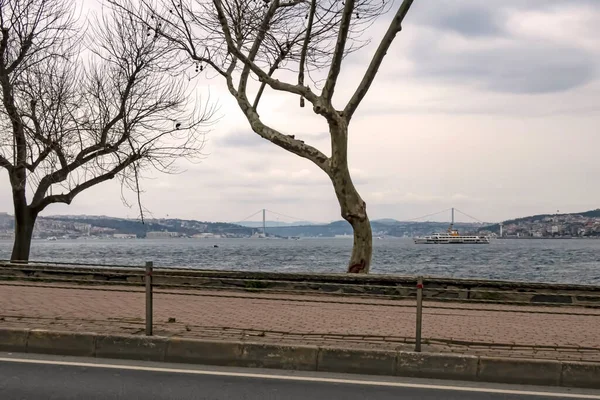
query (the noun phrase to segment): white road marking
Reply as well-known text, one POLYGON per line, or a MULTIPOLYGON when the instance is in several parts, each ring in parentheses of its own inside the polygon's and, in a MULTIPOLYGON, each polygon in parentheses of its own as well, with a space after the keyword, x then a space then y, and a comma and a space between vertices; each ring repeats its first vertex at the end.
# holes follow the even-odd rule
POLYGON ((333 383, 376 386, 454 391, 475 392, 499 394, 507 394, 529 396, 536 396, 556 398, 593 399, 600 400, 600 395, 581 394, 571 393, 560 393, 537 391, 527 391, 503 389, 468 387, 406 383, 398 382, 375 381, 301 376, 273 375, 267 374, 233 372, 213 371, 194 369, 186 369, 151 367, 128 365, 60 361, 12 358, 6 358, 0 357, 0 362, 7 362, 33 364, 54 365, 81 367, 115 369, 138 371, 173 373, 197 375, 222 376, 281 380, 311 382, 333 383))

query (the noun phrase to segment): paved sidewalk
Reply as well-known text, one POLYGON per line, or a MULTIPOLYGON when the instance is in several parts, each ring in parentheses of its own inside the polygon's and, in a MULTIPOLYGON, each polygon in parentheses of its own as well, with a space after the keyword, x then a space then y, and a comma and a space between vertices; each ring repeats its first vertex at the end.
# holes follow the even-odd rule
MULTIPOLYGON (((350 347, 412 350, 414 346, 415 318, 414 299, 398 301, 336 296, 270 294, 257 292, 239 292, 155 289, 154 300, 155 335, 229 340, 233 339, 277 343, 295 343, 350 347)), ((423 327, 424 351, 448 352, 480 355, 590 361, 600 362, 600 310, 571 307, 544 307, 436 302, 426 301, 424 305, 423 327)), ((0 327, 13 327, 137 334, 144 333, 144 293, 142 288, 106 286, 74 286, 0 281, 0 327)))

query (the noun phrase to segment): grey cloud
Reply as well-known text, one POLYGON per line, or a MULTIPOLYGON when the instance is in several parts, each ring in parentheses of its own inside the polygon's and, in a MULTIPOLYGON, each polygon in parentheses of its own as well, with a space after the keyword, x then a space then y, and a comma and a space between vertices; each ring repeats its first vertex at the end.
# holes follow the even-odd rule
POLYGON ((492 35, 500 33, 502 30, 500 25, 495 19, 491 11, 492 10, 481 8, 473 8, 462 11, 456 10, 451 14, 445 16, 439 20, 439 25, 443 28, 455 31, 462 34, 469 36, 492 35))
POLYGON ((544 93, 564 91, 587 84, 596 77, 597 67, 596 56, 573 45, 559 45, 549 41, 536 40, 514 36, 502 25, 512 14, 527 10, 543 10, 558 6, 570 6, 585 5, 600 8, 600 1, 580 0, 507 0, 503 2, 482 2, 478 0, 457 0, 447 7, 440 7, 437 2, 427 2, 417 8, 412 16, 414 23, 427 29, 419 29, 408 54, 415 66, 415 76, 427 78, 437 78, 459 83, 475 83, 488 90, 507 93, 544 93), (440 47, 440 43, 447 38, 449 32, 461 33, 467 40, 474 40, 472 48, 463 45, 457 48, 440 47), (481 46, 487 42, 488 46, 481 46))
POLYGON ((422 7, 416 7, 415 15, 411 15, 411 21, 422 24, 434 27, 438 29, 452 31, 467 36, 487 36, 500 34, 503 30, 500 20, 501 16, 497 7, 490 6, 486 6, 484 2, 460 1, 454 1, 450 7, 439 7, 439 2, 428 2, 422 7))
POLYGON ((260 147, 266 145, 271 145, 268 141, 262 138, 252 131, 251 130, 245 131, 233 131, 221 136, 215 136, 214 142, 219 146, 231 147, 236 148, 245 148, 260 147))
POLYGON ((413 61, 417 64, 416 75, 423 77, 435 77, 457 82, 474 82, 492 91, 512 93, 543 93, 564 91, 586 84, 594 79, 597 71, 596 62, 593 56, 581 49, 552 46, 547 44, 516 41, 509 46, 500 48, 490 48, 478 51, 462 51, 442 50, 433 43, 421 43, 412 50, 413 61))
POLYGON ((434 103, 436 104, 421 104, 406 106, 366 107, 357 117, 357 119, 366 119, 380 115, 396 115, 400 114, 407 115, 431 114, 450 115, 472 115, 517 116, 520 118, 542 118, 550 116, 565 115, 588 116, 594 116, 598 114, 598 107, 594 105, 584 106, 569 106, 554 108, 545 108, 537 110, 533 110, 529 108, 524 108, 522 104, 505 103, 499 106, 497 102, 487 104, 483 103, 473 104, 467 104, 455 102, 448 98, 444 104, 434 103))
POLYGON ((564 6, 599 6, 598 0, 501 0, 486 1, 478 0, 454 0, 445 6, 441 6, 442 2, 438 0, 432 0, 421 2, 415 2, 411 9, 408 22, 428 25, 446 27, 461 32, 490 32, 498 28, 502 21, 505 12, 532 10, 542 11, 564 6))

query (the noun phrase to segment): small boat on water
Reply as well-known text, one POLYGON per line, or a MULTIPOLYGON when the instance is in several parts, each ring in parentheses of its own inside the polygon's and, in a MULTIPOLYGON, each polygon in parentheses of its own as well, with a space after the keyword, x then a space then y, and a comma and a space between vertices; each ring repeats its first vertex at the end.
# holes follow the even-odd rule
POLYGON ((454 208, 452 208, 452 221, 446 233, 437 233, 427 236, 414 238, 414 243, 417 244, 489 244, 490 241, 489 237, 481 235, 460 235, 458 230, 454 229, 454 208))

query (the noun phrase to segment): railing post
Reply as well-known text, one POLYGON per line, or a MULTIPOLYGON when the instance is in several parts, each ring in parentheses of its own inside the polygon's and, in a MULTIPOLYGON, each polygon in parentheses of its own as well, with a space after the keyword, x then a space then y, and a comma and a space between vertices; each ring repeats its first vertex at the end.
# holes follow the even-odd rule
POLYGON ((415 348, 415 352, 421 352, 421 347, 422 325, 422 313, 423 291, 423 278, 418 276, 417 283, 417 293, 416 316, 416 323, 415 348))
POLYGON ((146 325, 145 332, 147 336, 152 336, 153 326, 153 296, 152 281, 153 261, 148 261, 150 262, 146 262, 145 271, 145 283, 146 305, 146 325))

